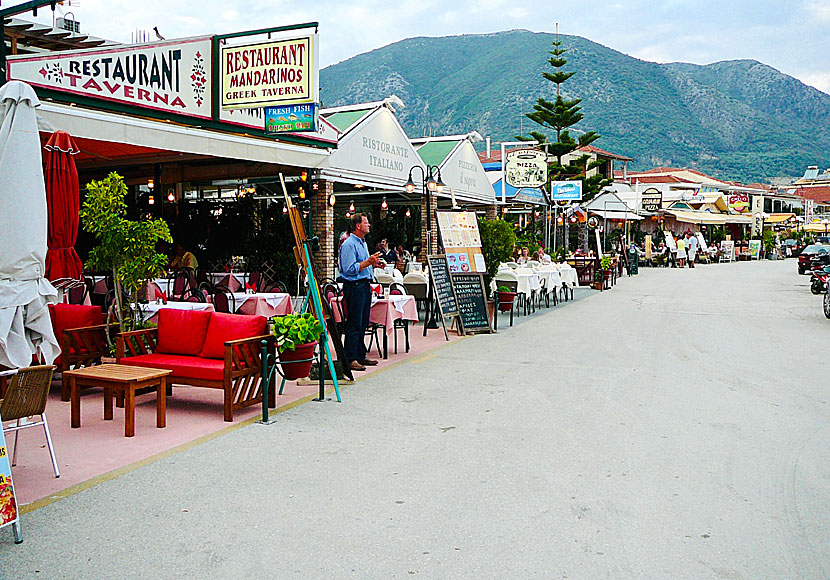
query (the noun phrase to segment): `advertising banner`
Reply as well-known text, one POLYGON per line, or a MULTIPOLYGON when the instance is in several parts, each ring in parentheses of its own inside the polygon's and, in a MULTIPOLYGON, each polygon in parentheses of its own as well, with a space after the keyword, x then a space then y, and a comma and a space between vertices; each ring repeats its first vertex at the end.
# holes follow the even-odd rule
POLYGON ((582 200, 583 183, 580 179, 575 181, 555 181, 551 182, 551 199, 555 201, 559 200, 578 201, 582 200))
POLYGON ((219 61, 221 84, 221 109, 232 109, 314 103, 318 101, 318 79, 317 34, 297 38, 262 41, 237 45, 226 45, 221 48, 219 61))
POLYGON ((807 224, 812 222, 814 218, 814 200, 810 199, 804 200, 804 223, 807 224))
POLYGON ((730 211, 745 212, 749 209, 749 195, 746 193, 730 193, 728 196, 728 208, 730 211))
POLYGON ((0 428, 0 529, 6 525, 15 523, 19 518, 12 480, 12 476, 5 438, 2 428, 0 428))
POLYGON ((451 272, 486 272, 486 266, 481 249, 481 240, 476 213, 464 211, 436 211, 436 218, 443 247, 445 248, 447 261, 451 272))
POLYGON ((752 197, 752 230, 751 235, 754 237, 761 237, 763 230, 763 218, 764 196, 756 195, 752 197))
POLYGON ((749 245, 750 259, 760 259, 761 240, 749 240, 749 245))
POLYGON ((272 134, 299 132, 312 132, 316 131, 318 109, 316 104, 307 104, 303 105, 291 105, 280 107, 265 107, 265 133, 272 134))
POLYGON ((36 87, 92 98, 210 120, 212 111, 211 81, 212 75, 211 63, 212 45, 210 37, 99 49, 92 49, 8 57, 8 79, 26 82, 36 87))
POLYGON ((548 172, 547 157, 545 153, 537 149, 519 149, 506 152, 504 169, 506 178, 506 183, 517 188, 535 188, 544 185, 547 181, 548 172))
POLYGON ((656 188, 649 188, 642 192, 642 201, 641 206, 643 211, 655 212, 660 210, 662 206, 662 192, 656 188))

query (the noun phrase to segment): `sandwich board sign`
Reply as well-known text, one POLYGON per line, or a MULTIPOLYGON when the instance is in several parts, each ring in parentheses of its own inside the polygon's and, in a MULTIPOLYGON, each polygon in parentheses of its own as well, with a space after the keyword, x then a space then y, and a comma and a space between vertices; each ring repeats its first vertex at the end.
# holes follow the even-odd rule
POLYGON ((13 526, 16 544, 20 542, 19 513, 17 504, 16 502, 8 453, 4 434, 2 429, 0 429, 0 528, 10 524, 13 526))

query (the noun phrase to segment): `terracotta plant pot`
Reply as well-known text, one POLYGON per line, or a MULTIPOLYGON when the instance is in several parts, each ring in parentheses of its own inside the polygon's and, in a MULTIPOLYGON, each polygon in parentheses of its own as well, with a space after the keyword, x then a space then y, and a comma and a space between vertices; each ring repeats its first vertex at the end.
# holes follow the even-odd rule
POLYGON ((498 298, 498 307, 500 312, 508 312, 512 309, 514 300, 517 293, 515 292, 497 292, 498 298))
POLYGON ((314 352, 317 342, 312 342, 296 346, 295 350, 288 350, 279 353, 279 361, 284 375, 287 380, 295 380, 301 378, 305 378, 309 376, 314 356, 314 352), (294 361, 303 361, 301 362, 292 362, 294 361))

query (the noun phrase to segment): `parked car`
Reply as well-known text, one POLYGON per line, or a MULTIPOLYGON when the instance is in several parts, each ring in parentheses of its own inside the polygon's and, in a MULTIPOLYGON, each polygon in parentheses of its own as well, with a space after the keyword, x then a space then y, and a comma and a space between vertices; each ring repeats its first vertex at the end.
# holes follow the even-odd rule
POLYGON ((785 257, 792 256, 796 258, 806 245, 802 242, 793 238, 783 240, 782 245, 782 250, 785 257), (789 249, 789 253, 787 253, 787 249, 789 249))
POLYGON ((811 259, 815 256, 822 254, 826 254, 830 253, 830 245, 818 244, 811 244, 803 249, 798 258, 798 274, 804 274, 810 270, 811 264, 811 259))

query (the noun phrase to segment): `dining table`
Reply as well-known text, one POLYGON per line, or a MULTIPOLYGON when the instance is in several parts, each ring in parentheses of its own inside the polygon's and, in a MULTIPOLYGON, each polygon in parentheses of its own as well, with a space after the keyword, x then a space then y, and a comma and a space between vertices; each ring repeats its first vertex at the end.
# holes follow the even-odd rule
POLYGON ((290 294, 273 292, 260 293, 233 292, 232 295, 234 300, 235 310, 236 314, 257 315, 265 316, 269 318, 273 316, 284 316, 293 312, 293 307, 290 294))
MULTIPOLYGON (((393 295, 386 297, 373 295, 369 318, 370 322, 384 327, 382 357, 388 359, 388 337, 394 330, 394 322, 399 319, 408 322, 418 322, 418 315, 414 295, 393 295)), ((344 316, 348 316, 346 305, 341 296, 331 298, 332 311, 335 322, 342 323, 341 310, 344 316)))
POLYGON ((145 321, 157 324, 157 315, 160 310, 165 309, 171 309, 201 311, 214 312, 215 310, 213 304, 209 303, 195 302, 185 302, 167 301, 169 302, 160 304, 156 302, 150 302, 145 304, 139 303, 138 307, 141 312, 142 316, 145 321))
POLYGON ((245 291, 245 284, 248 283, 249 277, 249 273, 245 272, 214 272, 205 274, 212 285, 221 285, 226 287, 232 292, 245 291))

